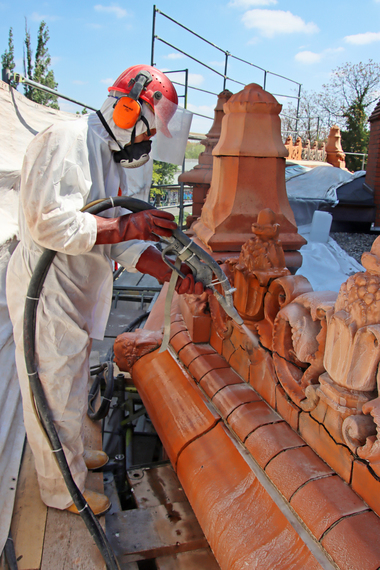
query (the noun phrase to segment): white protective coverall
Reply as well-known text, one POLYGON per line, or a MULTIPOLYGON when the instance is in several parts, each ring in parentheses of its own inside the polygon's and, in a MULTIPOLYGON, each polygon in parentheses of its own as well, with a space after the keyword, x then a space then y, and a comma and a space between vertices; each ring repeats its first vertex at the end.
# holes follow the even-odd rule
MULTIPOLYGON (((24 419, 28 440, 34 455, 42 499, 49 506, 61 509, 68 507, 72 501, 45 436, 37 422, 32 406, 23 352, 23 318, 25 298, 30 278, 43 249, 47 248, 58 251, 44 283, 37 310, 36 346, 38 370, 71 471, 80 491, 84 491, 87 470, 83 458, 82 421, 87 405, 87 389, 89 378, 89 356, 92 339, 103 339, 111 304, 113 280, 111 258, 133 272, 140 256, 152 243, 135 240, 114 245, 95 245, 97 233, 96 219, 90 214, 79 212, 83 206, 94 200, 117 195, 120 186, 123 194, 127 194, 126 170, 114 161, 110 148, 119 150, 105 130, 95 113, 66 123, 53 126, 38 134, 28 147, 22 169, 20 195, 20 242, 10 260, 7 276, 7 300, 13 325, 16 348, 16 360, 23 401, 24 419)), ((121 130, 112 122, 112 107, 114 99, 108 98, 101 109, 114 134, 123 145, 130 141, 131 130, 121 130)), ((141 120, 137 125, 136 136, 147 129, 141 120)), ((101 215, 116 217, 121 213, 111 209, 101 215)), ((144 103, 143 110, 149 121, 150 111, 144 103)))

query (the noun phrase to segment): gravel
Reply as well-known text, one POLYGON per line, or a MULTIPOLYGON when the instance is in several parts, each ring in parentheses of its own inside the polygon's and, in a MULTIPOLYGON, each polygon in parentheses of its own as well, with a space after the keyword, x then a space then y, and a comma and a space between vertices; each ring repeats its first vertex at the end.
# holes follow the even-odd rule
POLYGON ((366 234, 353 233, 337 232, 330 233, 330 237, 335 240, 342 249, 343 249, 352 257, 358 262, 361 263, 361 256, 364 251, 370 251, 373 242, 379 235, 374 233, 366 234))

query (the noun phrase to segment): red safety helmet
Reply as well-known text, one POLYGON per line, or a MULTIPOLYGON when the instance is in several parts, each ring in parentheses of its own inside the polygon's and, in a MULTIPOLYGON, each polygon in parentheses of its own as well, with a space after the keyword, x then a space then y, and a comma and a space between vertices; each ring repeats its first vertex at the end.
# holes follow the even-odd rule
POLYGON ((108 91, 117 91, 124 94, 129 94, 133 87, 137 74, 143 70, 147 71, 151 75, 152 79, 141 92, 139 98, 146 102, 156 114, 161 121, 163 131, 167 136, 171 136, 167 127, 170 120, 174 114, 178 104, 178 97, 175 89, 171 81, 164 73, 153 67, 146 65, 136 65, 128 68, 119 76, 112 86, 108 88, 108 91))

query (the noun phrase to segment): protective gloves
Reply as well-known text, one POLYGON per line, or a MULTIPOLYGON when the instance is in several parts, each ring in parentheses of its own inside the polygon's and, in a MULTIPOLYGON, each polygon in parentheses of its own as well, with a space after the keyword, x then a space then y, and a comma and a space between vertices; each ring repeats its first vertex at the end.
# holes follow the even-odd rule
POLYGON ((172 231, 178 227, 174 220, 174 216, 168 212, 157 210, 146 210, 138 213, 124 215, 117 218, 105 218, 95 215, 97 227, 97 235, 96 244, 114 244, 135 239, 149 241, 160 241, 158 236, 169 237, 172 235, 172 231))
MULTIPOLYGON (((144 251, 140 257, 136 265, 136 269, 142 273, 148 274, 156 278, 161 283, 169 281, 172 273, 172 271, 162 259, 160 252, 155 247, 151 246, 144 251)), ((204 288, 202 282, 196 282, 190 268, 183 262, 180 269, 186 276, 185 280, 178 276, 176 287, 177 294, 194 293, 198 295, 204 292, 204 288)))

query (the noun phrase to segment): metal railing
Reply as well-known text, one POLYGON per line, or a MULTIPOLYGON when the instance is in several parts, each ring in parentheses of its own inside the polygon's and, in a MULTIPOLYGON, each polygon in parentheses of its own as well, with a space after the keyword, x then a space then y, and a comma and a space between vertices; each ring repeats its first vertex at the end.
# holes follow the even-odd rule
MULTIPOLYGON (((246 65, 254 68, 263 73, 262 85, 263 89, 267 89, 267 85, 268 75, 279 78, 298 86, 298 94, 296 95, 271 93, 277 97, 283 97, 297 100, 297 118, 299 113, 302 84, 277 73, 272 72, 239 57, 234 55, 227 50, 221 48, 215 44, 163 12, 154 5, 153 10, 152 35, 151 52, 151 65, 155 67, 155 42, 158 41, 171 48, 217 75, 223 79, 223 90, 226 89, 227 81, 235 83, 241 86, 245 86, 247 84, 229 76, 228 75, 228 66, 231 59, 238 61, 246 65), (174 24, 213 48, 214 49, 224 54, 224 73, 222 73, 179 47, 174 45, 156 34, 156 15, 158 14, 162 16, 174 24)), ((187 82, 186 89, 194 89, 217 96, 217 93, 189 86, 187 82)), ((194 113, 195 115, 211 119, 211 117, 194 113)))

